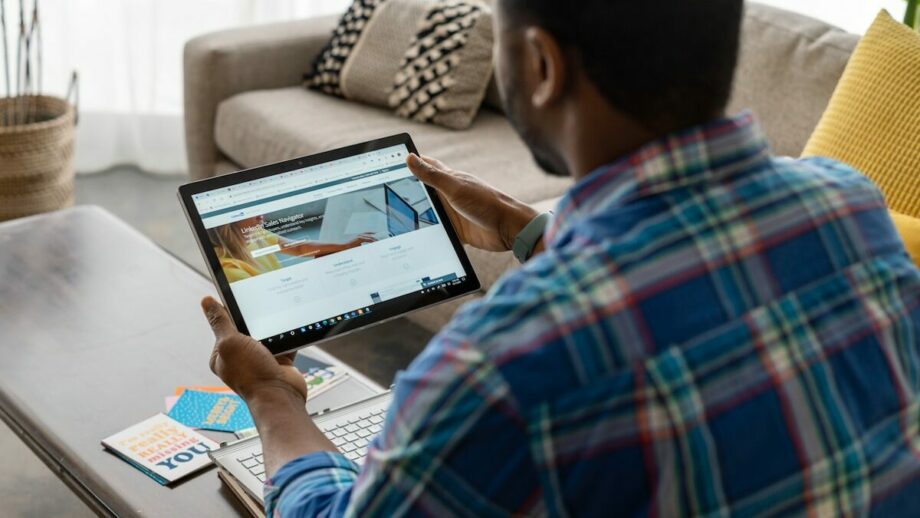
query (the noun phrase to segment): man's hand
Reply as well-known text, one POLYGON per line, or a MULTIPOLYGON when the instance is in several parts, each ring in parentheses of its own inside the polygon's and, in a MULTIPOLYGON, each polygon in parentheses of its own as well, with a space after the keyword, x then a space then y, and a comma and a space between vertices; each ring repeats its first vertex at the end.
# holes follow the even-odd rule
POLYGON ((472 175, 452 170, 437 160, 412 154, 408 158, 407 163, 412 173, 424 183, 437 190, 453 225, 464 243, 483 250, 502 252, 511 250, 516 237, 539 213, 528 205, 506 194, 491 187, 472 175))
POLYGON ((317 451, 337 452, 336 448, 311 420, 305 406, 307 387, 304 378, 293 366, 293 356, 276 358, 260 343, 239 333, 224 307, 212 298, 207 296, 202 302, 202 307, 216 337, 216 342, 210 361, 211 369, 232 389, 245 400, 260 434, 263 450, 266 473, 272 478, 282 466, 299 457, 317 451))
POLYGON ((211 370, 217 375, 233 390, 248 402, 268 392, 285 391, 305 402, 307 395, 306 381, 293 365, 293 357, 285 357, 275 358, 262 344, 251 338, 239 333, 225 308, 210 296, 202 300, 202 308, 213 330, 216 340, 210 361, 211 370))

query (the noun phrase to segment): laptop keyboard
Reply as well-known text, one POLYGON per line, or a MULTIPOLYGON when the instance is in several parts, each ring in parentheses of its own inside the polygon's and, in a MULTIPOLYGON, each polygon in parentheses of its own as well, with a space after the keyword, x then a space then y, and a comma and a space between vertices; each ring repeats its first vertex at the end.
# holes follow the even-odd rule
MULTIPOLYGON (((386 408, 381 408, 360 413, 348 419, 343 419, 335 423, 324 424, 322 428, 324 433, 337 448, 349 459, 360 465, 364 462, 370 441, 382 430, 386 408)), ((243 457, 237 458, 238 462, 260 481, 264 483, 266 479, 264 462, 261 449, 243 457)))
POLYGON ((250 471, 259 481, 264 483, 266 478, 265 475, 265 470, 262 452, 260 451, 256 453, 252 453, 249 457, 245 456, 237 459, 243 467, 250 471))
POLYGON ((363 464, 370 441, 382 430, 386 408, 381 408, 360 413, 349 419, 344 419, 334 424, 330 423, 322 426, 325 434, 346 457, 359 464, 363 464))

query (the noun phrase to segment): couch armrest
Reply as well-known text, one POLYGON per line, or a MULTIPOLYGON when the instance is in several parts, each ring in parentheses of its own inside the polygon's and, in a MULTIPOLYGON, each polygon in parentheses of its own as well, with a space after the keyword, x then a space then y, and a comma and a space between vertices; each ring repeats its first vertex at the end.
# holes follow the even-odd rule
POLYGON ((214 141, 214 126, 218 106, 227 98, 246 91, 287 87, 298 85, 330 37, 337 20, 336 16, 317 18, 236 29, 203 35, 187 42, 184 52, 184 114, 189 173, 196 179, 214 176, 216 163, 223 158, 214 141))

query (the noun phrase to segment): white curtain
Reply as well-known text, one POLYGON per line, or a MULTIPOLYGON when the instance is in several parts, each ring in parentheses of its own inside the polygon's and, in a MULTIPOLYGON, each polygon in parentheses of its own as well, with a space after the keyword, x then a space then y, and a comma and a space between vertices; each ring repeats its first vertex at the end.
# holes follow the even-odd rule
MULTIPOLYGON (((42 17, 44 92, 59 96, 65 94, 71 70, 77 70, 80 75, 80 121, 77 132, 76 165, 79 172, 93 172, 124 164, 137 166, 149 172, 173 174, 186 171, 182 118, 182 47, 187 40, 203 33, 243 25, 301 18, 343 11, 351 0, 38 0, 42 17)), ((8 26, 11 49, 15 49, 15 36, 18 32, 18 0, 5 0, 8 22, 15 20, 17 32, 8 26)), ((35 1, 25 0, 27 8, 35 1)))
MULTIPOLYGON (((160 173, 180 173, 186 170, 182 122, 182 48, 185 41, 202 33, 242 25, 300 18, 343 11, 352 0, 39 0, 42 13, 44 46, 44 89, 49 94, 64 95, 71 70, 78 70, 81 78, 81 120, 78 128, 76 158, 78 172, 92 172, 123 164, 134 165, 148 171, 160 173)), ((902 0, 759 0, 767 3, 824 19, 853 32, 863 33, 879 9, 886 8, 897 18, 902 18, 906 3, 902 0)), ((5 0, 8 21, 18 20, 14 12, 19 0, 5 0)), ((11 25, 9 34, 11 49, 15 49, 15 31, 11 25)), ((24 0, 27 6, 36 0, 24 0)))

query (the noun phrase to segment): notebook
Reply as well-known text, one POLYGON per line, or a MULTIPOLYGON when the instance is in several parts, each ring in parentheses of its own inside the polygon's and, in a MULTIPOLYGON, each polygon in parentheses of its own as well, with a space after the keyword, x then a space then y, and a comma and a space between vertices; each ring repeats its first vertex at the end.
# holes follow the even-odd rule
POLYGON ((185 390, 169 411, 168 416, 185 425, 193 428, 233 433, 245 429, 254 427, 254 423, 250 413, 243 399, 234 394, 203 392, 192 390, 185 390))
POLYGON ((162 485, 168 485, 203 469, 212 464, 207 452, 218 449, 219 445, 215 442, 163 414, 159 414, 102 440, 102 445, 113 453, 162 485))

